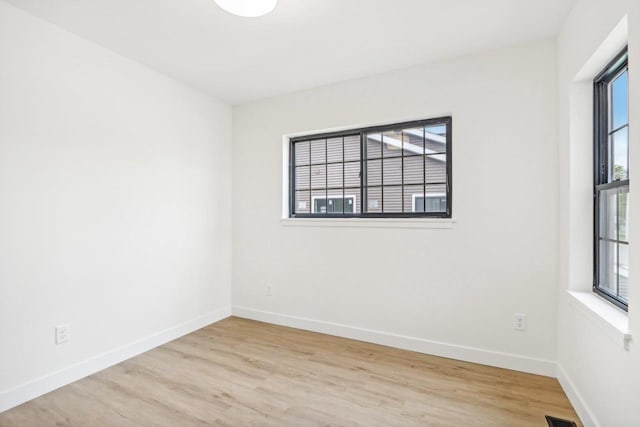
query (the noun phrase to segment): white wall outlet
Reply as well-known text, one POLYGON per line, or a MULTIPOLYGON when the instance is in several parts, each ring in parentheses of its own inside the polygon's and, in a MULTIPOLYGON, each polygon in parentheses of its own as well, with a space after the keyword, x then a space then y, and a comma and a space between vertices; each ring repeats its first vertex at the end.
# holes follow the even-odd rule
POLYGON ((59 325, 55 327, 55 341, 57 345, 62 344, 68 342, 70 338, 70 326, 69 324, 65 324, 63 325, 59 325))
POLYGON ((266 289, 266 296, 272 296, 272 286, 269 284, 267 284, 266 289))
POLYGON ((527 328, 527 321, 526 314, 520 313, 515 313, 514 316, 514 329, 520 331, 525 331, 527 328))

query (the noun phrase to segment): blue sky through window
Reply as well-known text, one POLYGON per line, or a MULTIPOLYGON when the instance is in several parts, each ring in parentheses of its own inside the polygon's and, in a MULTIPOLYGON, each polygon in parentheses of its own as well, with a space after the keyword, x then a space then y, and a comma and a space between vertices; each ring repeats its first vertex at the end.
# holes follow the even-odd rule
POLYGON ((612 84, 612 98, 613 112, 612 116, 613 121, 611 130, 615 129, 623 125, 628 123, 628 71, 624 71, 612 84))
POLYGON ((610 131, 619 129, 611 135, 611 147, 613 151, 613 163, 611 171, 611 179, 628 179, 628 128, 623 126, 628 125, 628 71, 623 71, 611 84, 611 120, 610 131))

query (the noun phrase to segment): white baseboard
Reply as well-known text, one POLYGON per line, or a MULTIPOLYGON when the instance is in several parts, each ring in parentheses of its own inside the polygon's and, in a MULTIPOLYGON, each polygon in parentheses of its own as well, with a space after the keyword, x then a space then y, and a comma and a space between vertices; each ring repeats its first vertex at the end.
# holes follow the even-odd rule
POLYGON ((328 322, 237 306, 232 306, 232 312, 234 316, 331 335, 363 341, 412 351, 491 366, 552 377, 556 377, 556 362, 519 355, 482 349, 412 337, 328 322))
POLYGON ((585 401, 563 367, 558 362, 556 376, 561 386, 582 422, 585 427, 600 427, 601 425, 597 420, 593 413, 589 408, 585 401))
POLYGON ((136 341, 69 366, 8 390, 0 392, 0 412, 4 411, 68 384, 145 352, 206 326, 230 316, 231 312, 230 307, 223 307, 206 314, 182 323, 136 341))

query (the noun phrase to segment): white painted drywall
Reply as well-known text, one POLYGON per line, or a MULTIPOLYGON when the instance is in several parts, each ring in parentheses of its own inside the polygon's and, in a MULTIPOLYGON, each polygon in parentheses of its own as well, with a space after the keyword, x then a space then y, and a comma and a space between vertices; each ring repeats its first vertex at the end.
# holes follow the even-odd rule
POLYGON ((0 396, 32 380, 216 311, 230 305, 231 171, 231 108, 182 84, 51 25, 0 1, 0 230, 0 396), (71 324, 71 342, 57 347, 54 343, 54 325, 63 323, 71 324))
MULTIPOLYGON (((590 132, 589 81, 576 81, 576 75, 626 13, 630 32, 631 139, 637 143, 640 112, 640 78, 633 64, 640 61, 640 11, 635 0, 578 0, 559 37, 557 73, 555 42, 547 41, 417 67, 251 103, 234 108, 233 158, 231 162, 231 110, 220 102, 0 2, 0 326, 0 397, 8 395, 26 383, 90 360, 116 360, 113 352, 132 343, 122 355, 173 335, 221 314, 229 304, 233 272, 233 301, 239 313, 374 340, 423 349, 457 348, 485 363, 508 364, 511 357, 521 358, 523 371, 559 361, 562 381, 587 425, 624 426, 640 425, 638 342, 625 351, 609 330, 567 297, 566 290, 589 290, 591 272, 590 223, 590 132), (434 228, 284 226, 282 222, 282 134, 446 115, 453 115, 454 225, 434 228), (54 325, 71 324, 71 342, 55 347, 54 325), (527 313, 529 330, 524 333, 511 329, 513 312, 527 313), (231 236, 231 199, 234 218, 231 236)), ((630 332, 640 331, 640 312, 632 305, 629 314, 630 332)), ((632 182, 639 155, 631 142, 632 182)), ((631 252, 632 271, 640 270, 640 255, 631 252)), ((91 370, 104 362, 90 363, 76 371, 91 370)), ((632 241, 640 238, 639 227, 632 229, 632 241)), ((640 293, 633 280, 630 298, 640 293)))
POLYGON ((556 268, 557 246, 556 51, 554 41, 545 41, 323 87, 234 107, 233 148, 233 303, 243 313, 265 311, 431 341, 544 360, 556 360, 556 268), (442 116, 453 115, 453 214, 457 222, 450 229, 424 229, 286 226, 282 224, 282 139, 284 134, 356 125, 442 116), (513 313, 528 314, 528 332, 513 330, 513 313), (266 284, 272 285, 272 296, 266 296, 266 284))
MULTIPOLYGON (((592 85, 592 78, 623 45, 614 31, 625 17, 628 29, 630 96, 630 144, 631 182, 640 180, 640 33, 640 3, 636 0, 578 0, 558 37, 559 139, 559 204, 560 208, 559 249, 559 301, 558 362, 568 393, 587 426, 640 426, 640 408, 637 403, 640 392, 640 313, 638 301, 640 294, 638 275, 640 268, 640 253, 634 246, 640 239, 640 227, 631 225, 630 269, 631 273, 628 328, 634 338, 629 351, 625 350, 619 335, 603 320, 568 296, 567 290, 590 292, 592 281, 592 85)), ((630 184, 630 212, 632 224, 640 223, 637 206, 640 195, 636 185, 630 184)))

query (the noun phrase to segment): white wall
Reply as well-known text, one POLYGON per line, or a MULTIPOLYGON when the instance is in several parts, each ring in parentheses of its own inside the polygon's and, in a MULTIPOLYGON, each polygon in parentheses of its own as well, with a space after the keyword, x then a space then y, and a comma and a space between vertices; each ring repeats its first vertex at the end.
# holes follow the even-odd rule
MULTIPOLYGON (((640 239, 640 227, 631 226, 630 268, 631 272, 629 317, 605 305, 591 293, 592 277, 592 173, 592 79, 624 44, 619 35, 624 17, 628 28, 630 96, 630 178, 632 182, 640 181, 640 131, 640 3, 636 0, 578 0, 559 35, 558 43, 560 220, 558 361, 561 381, 586 426, 640 426, 640 408, 637 403, 640 394, 640 321, 638 276, 635 272, 640 271, 640 253, 634 246, 640 239), (625 328, 635 337, 628 351, 624 349, 622 335, 625 328), (567 290, 583 292, 581 298, 590 304, 584 304, 569 295, 567 290), (594 310, 599 310, 605 315, 596 314, 594 310)), ((632 225, 640 222, 636 201, 640 199, 637 185, 630 184, 630 212, 632 225)))
POLYGON ((233 305, 236 314, 337 333, 351 330, 351 336, 379 337, 385 333, 381 340, 441 354, 553 375, 556 345, 557 169, 556 128, 556 52, 553 40, 537 43, 414 68, 274 98, 234 108, 233 181, 233 305), (282 181, 282 139, 284 134, 346 126, 442 116, 453 115, 453 214, 456 220, 451 229, 427 229, 292 226, 281 223, 282 181), (528 314, 529 328, 525 333, 513 330, 513 316, 517 311, 528 314), (266 296, 266 283, 272 284, 272 296, 266 296))
MULTIPOLYGON (((568 289, 588 292, 591 284, 590 82, 577 77, 613 28, 628 14, 631 73, 631 139, 637 143, 640 112, 640 75, 633 64, 640 61, 640 7, 635 0, 578 0, 556 43, 545 41, 318 88, 236 107, 233 112, 233 149, 231 145, 231 110, 224 104, 0 2, 0 344, 0 410, 96 369, 226 314, 230 301, 232 274, 234 311, 241 315, 485 363, 552 375, 558 359, 562 383, 587 426, 640 426, 640 367, 637 341, 626 352, 613 329, 567 295, 568 289), (438 116, 453 115, 453 222, 425 228, 403 220, 394 226, 357 227, 350 224, 313 226, 282 219, 282 137, 286 134, 438 116), (53 326, 70 322, 72 341, 59 347, 53 343, 53 326), (530 327, 525 333, 512 330, 513 313, 526 312, 530 327)), ((627 322, 631 332, 640 330, 640 312, 631 305, 627 322)), ((632 182, 640 156, 631 142, 632 182)), ((640 252, 631 251, 631 271, 640 270, 640 252)), ((630 289, 632 302, 640 292, 634 280, 630 289)), ((640 227, 632 229, 632 242, 640 236, 640 227)))
MULTIPOLYGON (((39 388, 33 381, 136 341, 138 350, 145 348, 145 339, 153 335, 150 345, 199 325, 230 308, 231 223, 230 204, 231 108, 168 78, 29 15, 0 1, 0 232, 0 410, 72 378, 74 374, 39 388), (71 342, 57 347, 54 343, 54 325, 71 323, 71 342)), ((84 366, 85 373, 105 362, 104 358, 84 366)))

